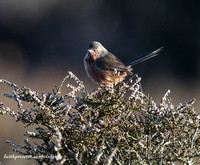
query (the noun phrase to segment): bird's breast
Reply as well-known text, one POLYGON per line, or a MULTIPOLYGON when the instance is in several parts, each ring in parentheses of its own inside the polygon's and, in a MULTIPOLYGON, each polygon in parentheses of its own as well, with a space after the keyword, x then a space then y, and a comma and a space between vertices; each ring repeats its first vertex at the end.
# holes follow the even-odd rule
POLYGON ((89 57, 91 56, 86 55, 86 58, 85 56, 84 61, 85 69, 89 77, 95 82, 99 83, 99 74, 100 74, 97 68, 96 67, 96 62, 89 57))

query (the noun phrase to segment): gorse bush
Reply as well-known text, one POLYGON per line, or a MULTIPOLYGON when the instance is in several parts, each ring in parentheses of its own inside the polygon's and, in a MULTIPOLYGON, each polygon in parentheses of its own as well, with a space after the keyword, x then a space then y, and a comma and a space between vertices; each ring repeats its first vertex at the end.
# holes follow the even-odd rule
POLYGON ((5 96, 17 102, 18 112, 16 112, 7 107, 4 107, 3 103, 0 104, 0 113, 3 115, 7 114, 14 118, 15 121, 23 123, 28 130, 30 125, 35 127, 35 132, 26 131, 25 135, 24 145, 18 145, 11 141, 7 141, 13 148, 14 152, 34 159, 41 164, 55 164, 90 165, 103 164, 107 165, 112 164, 123 165, 142 164, 140 165, 170 164, 174 164, 178 163, 185 164, 199 163, 200 149, 200 145, 199 122, 200 116, 195 112, 193 107, 194 99, 188 102, 175 107, 168 96, 170 92, 169 90, 160 101, 162 102, 158 105, 148 96, 141 91, 140 84, 141 79, 136 75, 127 81, 114 86, 107 87, 99 89, 90 94, 86 90, 83 83, 70 71, 59 87, 57 87, 51 92, 39 95, 37 92, 25 87, 20 88, 16 85, 5 80, 1 79, 0 82, 9 85, 13 90, 12 94, 5 94, 5 96), (71 92, 64 94, 60 93, 62 88, 69 88, 71 92), (64 87, 65 82, 69 79, 73 79, 75 85, 68 84, 64 87), (27 102, 33 106, 29 109, 24 109, 23 104, 27 102))

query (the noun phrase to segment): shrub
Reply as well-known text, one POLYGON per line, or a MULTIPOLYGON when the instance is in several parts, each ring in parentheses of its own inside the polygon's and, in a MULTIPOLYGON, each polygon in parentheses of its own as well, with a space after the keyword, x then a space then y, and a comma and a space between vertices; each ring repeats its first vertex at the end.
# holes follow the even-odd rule
POLYGON ((6 84, 13 89, 12 95, 5 93, 5 96, 16 101, 19 111, 16 112, 7 107, 4 107, 3 103, 0 104, 0 114, 5 115, 10 115, 17 122, 23 123, 27 128, 31 125, 35 126, 35 132, 26 131, 25 135, 24 145, 18 145, 10 141, 6 142, 13 147, 14 152, 34 159, 41 164, 93 164, 114 164, 123 165, 139 164, 143 165, 168 164, 174 164, 178 162, 182 164, 190 164, 199 162, 200 150, 200 144, 199 123, 200 115, 197 114, 192 106, 195 100, 193 99, 187 103, 175 107, 168 96, 170 92, 169 90, 160 101, 162 102, 158 105, 148 96, 142 92, 140 83, 141 78, 136 75, 130 78, 127 82, 123 82, 115 86, 105 87, 97 90, 90 94, 86 91, 83 83, 73 73, 69 72, 59 87, 55 87, 52 92, 41 94, 41 97, 37 92, 25 87, 20 88, 16 85, 5 80, 1 79, 0 82, 6 84), (63 85, 68 79, 73 79, 76 85, 67 84, 67 88, 71 90, 68 94, 61 94, 61 89, 63 85), (33 106, 29 109, 23 109, 23 103, 29 103, 33 106))

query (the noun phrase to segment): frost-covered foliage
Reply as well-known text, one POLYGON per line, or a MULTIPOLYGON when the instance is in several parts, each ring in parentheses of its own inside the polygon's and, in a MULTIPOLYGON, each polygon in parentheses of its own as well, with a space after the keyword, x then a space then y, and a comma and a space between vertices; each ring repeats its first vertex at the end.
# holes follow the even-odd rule
POLYGON ((108 165, 113 164, 124 165, 139 164, 143 165, 168 164, 174 164, 178 163, 185 164, 191 164, 197 162, 200 155, 200 136, 199 123, 200 115, 197 114, 192 106, 194 99, 188 102, 175 107, 168 96, 170 92, 169 90, 160 101, 162 102, 158 105, 148 96, 141 91, 140 84, 141 79, 136 75, 127 82, 123 82, 114 87, 99 88, 91 94, 87 92, 83 83, 70 71, 59 87, 57 87, 51 92, 39 95, 37 92, 25 87, 20 88, 16 85, 5 80, 1 79, 0 82, 9 85, 13 90, 12 94, 5 94, 5 96, 16 101, 18 108, 18 112, 14 111, 0 103, 0 114, 5 115, 10 115, 17 122, 22 122, 28 129, 30 125, 35 127, 35 132, 26 131, 25 135, 24 145, 18 145, 10 141, 6 141, 13 147, 13 151, 19 154, 30 156, 41 164, 69 164, 90 165, 103 164, 108 165), (75 80, 75 85, 67 84, 66 87, 62 86, 69 79, 75 80), (61 94, 61 88, 67 88, 71 89, 69 93, 61 94), (23 103, 29 103, 33 106, 29 109, 23 109, 23 103))

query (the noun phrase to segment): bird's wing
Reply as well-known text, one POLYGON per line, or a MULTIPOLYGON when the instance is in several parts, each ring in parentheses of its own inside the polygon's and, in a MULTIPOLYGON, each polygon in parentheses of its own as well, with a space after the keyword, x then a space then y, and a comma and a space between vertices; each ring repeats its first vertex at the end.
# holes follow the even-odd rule
POLYGON ((107 70, 114 71, 115 69, 119 71, 123 71, 127 72, 128 70, 126 66, 116 57, 113 54, 109 53, 100 58, 96 61, 96 65, 97 69, 107 70))

